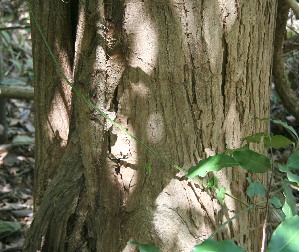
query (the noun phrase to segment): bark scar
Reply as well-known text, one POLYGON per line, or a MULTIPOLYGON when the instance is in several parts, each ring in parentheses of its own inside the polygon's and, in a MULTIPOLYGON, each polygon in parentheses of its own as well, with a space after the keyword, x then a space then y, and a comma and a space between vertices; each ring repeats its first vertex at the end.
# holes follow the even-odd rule
MULTIPOLYGON (((222 36, 223 44, 223 51, 222 68, 222 80, 221 91, 223 99, 223 109, 225 112, 225 100, 226 102, 225 87, 227 74, 228 54, 228 45, 225 37, 225 33, 223 30, 223 38, 222 36)), ((222 28, 225 29, 225 27, 222 28)))
POLYGON ((113 96, 112 101, 113 108, 116 114, 118 111, 118 103, 119 105, 118 96, 118 86, 115 87, 117 88, 115 88, 113 96))

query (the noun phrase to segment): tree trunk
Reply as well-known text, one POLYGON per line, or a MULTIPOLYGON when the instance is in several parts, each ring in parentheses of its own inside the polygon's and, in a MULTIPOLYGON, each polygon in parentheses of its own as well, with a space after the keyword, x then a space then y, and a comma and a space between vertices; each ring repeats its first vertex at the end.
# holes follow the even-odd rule
MULTIPOLYGON (((78 5, 61 1, 32 1, 33 10, 52 49, 67 75, 79 92, 142 142, 138 143, 87 105, 80 95, 71 95, 53 63, 36 28, 32 30, 35 82, 36 124, 37 129, 36 140, 35 203, 36 210, 35 218, 27 236, 24 251, 120 251, 134 251, 134 246, 126 243, 132 240, 153 244, 163 251, 191 251, 192 247, 208 237, 220 225, 245 207, 228 197, 225 202, 225 206, 221 206, 209 191, 196 181, 186 179, 183 173, 173 168, 170 163, 176 164, 185 169, 198 163, 201 158, 223 152, 225 148, 237 148, 242 146, 242 137, 255 132, 267 131, 267 122, 252 119, 256 117, 269 117, 269 90, 276 9, 276 1, 160 1, 156 0, 136 1, 79 1, 78 5), (159 155, 145 148, 144 144, 155 150, 159 155)), ((235 240, 248 251, 258 251, 261 245, 263 213, 257 209, 234 220, 216 237, 235 240)), ((246 173, 236 168, 222 171, 215 174, 219 179, 220 186, 226 187, 228 192, 246 202, 246 173)), ((265 181, 265 176, 260 176, 261 181, 265 181)))
MULTIPOLYGON (((69 122, 71 106, 71 89, 66 84, 55 65, 41 37, 37 28, 32 19, 32 34, 34 66, 34 82, 35 88, 34 92, 35 108, 36 146, 35 158, 36 164, 34 184, 35 191, 34 200, 34 206, 37 209, 47 188, 55 174, 63 156, 67 145, 69 128, 69 122)), ((70 6, 65 4, 61 1, 32 1, 32 7, 39 23, 42 28, 45 37, 54 53, 54 55, 67 77, 71 79, 74 52, 73 37, 72 32, 76 24, 72 24, 70 6)))

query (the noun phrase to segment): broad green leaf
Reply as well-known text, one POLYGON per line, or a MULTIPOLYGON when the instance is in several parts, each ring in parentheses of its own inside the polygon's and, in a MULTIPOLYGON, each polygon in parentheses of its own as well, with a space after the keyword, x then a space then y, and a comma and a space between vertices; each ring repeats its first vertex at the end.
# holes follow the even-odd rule
POLYGON ((271 164, 269 158, 263 155, 248 149, 244 149, 244 150, 235 151, 233 155, 233 158, 246 170, 253 173, 263 173, 269 171, 271 168, 271 164))
POLYGON ((21 230, 21 226, 20 223, 16 222, 6 221, 0 221, 0 238, 6 237, 7 236, 11 234, 20 230, 21 230))
POLYGON ((284 193, 283 191, 285 198, 285 202, 282 208, 282 210, 285 215, 286 219, 298 214, 298 212, 296 206, 296 200, 293 194, 292 195, 292 190, 289 185, 285 184, 284 185, 284 193))
POLYGON ((255 117, 255 119, 262 120, 269 120, 276 124, 283 126, 295 139, 297 142, 298 138, 298 135, 296 131, 293 127, 288 125, 287 123, 277 119, 267 118, 261 118, 255 117))
POLYGON ((8 44, 10 44, 11 41, 9 33, 6 31, 1 31, 2 35, 8 44))
POLYGON ((298 187, 299 185, 299 176, 291 172, 287 172, 287 177, 290 182, 293 182, 297 184, 298 187))
POLYGON ((289 139, 281 135, 274 135, 276 136, 266 137, 264 139, 264 147, 266 148, 270 148, 272 147, 276 149, 283 148, 283 147, 287 147, 292 144, 292 141, 289 139))
POLYGON ((223 187, 219 189, 217 189, 215 190, 216 196, 221 205, 225 204, 224 203, 225 196, 226 190, 227 189, 223 187))
POLYGON ((227 155, 223 154, 217 154, 219 155, 212 156, 199 162, 198 165, 190 167, 188 170, 188 176, 189 178, 193 178, 196 176, 205 177, 206 174, 211 171, 218 171, 223 168, 225 167, 229 167, 238 166, 238 164, 235 160, 235 159, 227 155))
POLYGON ((292 135, 296 137, 296 140, 298 140, 298 135, 296 131, 293 127, 288 125, 287 123, 277 119, 269 119, 274 123, 280 125, 287 129, 292 135))
POLYGON ((161 250, 156 247, 150 244, 140 244, 139 248, 140 252, 161 252, 159 251, 161 250))
POLYGON ((298 252, 299 246, 299 216, 295 215, 287 219, 277 227, 272 236, 268 245, 266 252, 298 252))
POLYGON ((245 140, 249 143, 257 143, 259 144, 264 136, 269 136, 269 134, 265 133, 257 133, 250 135, 242 139, 245 140))
POLYGON ((264 186, 259 182, 251 182, 251 179, 247 179, 249 182, 249 186, 247 187, 246 194, 250 197, 257 196, 255 195, 265 196, 266 190, 264 186))
POLYGON ((299 169, 299 153, 295 152, 290 155, 286 164, 286 167, 290 170, 294 170, 299 169))
POLYGON ((206 240, 200 244, 193 247, 192 252, 244 252, 246 251, 242 248, 236 245, 233 241, 227 240, 220 241, 208 239, 209 240, 206 240))
POLYGON ((289 171, 289 168, 285 165, 278 164, 279 171, 284 172, 285 173, 289 171))
POLYGON ((273 195, 270 199, 270 203, 274 205, 275 208, 279 208, 283 206, 282 205, 278 197, 274 196, 273 195))
POLYGON ((288 138, 281 135, 276 135, 271 137, 271 141, 273 148, 279 149, 280 148, 284 148, 288 147, 288 146, 293 144, 293 142, 288 138))

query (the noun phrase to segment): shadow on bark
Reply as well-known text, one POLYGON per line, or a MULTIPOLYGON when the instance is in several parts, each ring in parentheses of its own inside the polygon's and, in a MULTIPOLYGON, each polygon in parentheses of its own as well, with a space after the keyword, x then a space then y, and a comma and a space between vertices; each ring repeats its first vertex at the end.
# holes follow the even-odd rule
MULTIPOLYGON (((42 247, 41 251, 124 251, 126 244, 129 240, 137 240, 143 243, 151 243, 167 251, 183 249, 187 252, 198 242, 206 238, 223 220, 227 213, 220 211, 215 199, 206 193, 203 188, 195 183, 186 181, 184 177, 168 164, 164 164, 154 156, 150 155, 138 144, 136 150, 138 161, 136 165, 132 165, 123 160, 113 160, 108 156, 111 146, 111 130, 105 130, 105 120, 92 110, 78 97, 73 97, 72 126, 70 133, 70 140, 65 154, 55 176, 48 187, 26 239, 24 251, 36 251, 42 247), (138 177, 132 191, 125 186, 125 170, 134 169, 134 175, 138 177), (143 167, 149 163, 153 168, 152 175, 143 167), (210 227, 203 231, 203 225, 210 227)), ((98 21, 97 13, 89 9, 90 13, 85 13, 85 20, 89 26, 84 35, 83 51, 79 55, 75 83, 83 94, 96 104, 100 101, 99 107, 117 113, 116 121, 125 127, 130 125, 137 138, 144 143, 151 145, 163 156, 170 158, 172 162, 186 168, 198 162, 203 156, 205 144, 211 139, 203 139, 203 131, 213 132, 213 128, 208 125, 214 121, 213 107, 211 95, 218 87, 210 86, 214 77, 209 68, 209 57, 207 53, 207 45, 203 42, 198 47, 196 39, 192 34, 184 34, 180 18, 169 3, 161 4, 159 0, 145 3, 146 14, 157 29, 157 57, 151 74, 146 73, 140 66, 132 66, 127 58, 129 49, 139 41, 122 40, 120 55, 124 64, 120 79, 114 89, 96 82, 97 78, 106 78, 100 69, 92 69, 96 62, 96 46, 104 41, 98 40, 93 18, 98 21), (131 85, 136 83, 141 83, 148 89, 146 96, 139 96, 131 85), (149 142, 149 131, 153 134, 162 134, 162 138, 156 137, 157 141, 149 142), (126 117, 126 121, 120 121, 119 115, 126 117)), ((116 11, 109 15, 109 22, 115 18, 116 24, 122 26, 122 21, 116 11)), ((215 136, 220 136, 218 152, 224 145, 224 136, 216 131, 215 136)), ((196 20, 198 25, 197 29, 200 34, 203 28, 202 20, 196 20)), ((111 7, 121 7, 120 1, 110 1, 111 7)), ((202 13, 196 13, 198 19, 202 18, 202 13)), ((217 106, 224 102, 221 97, 217 106)))

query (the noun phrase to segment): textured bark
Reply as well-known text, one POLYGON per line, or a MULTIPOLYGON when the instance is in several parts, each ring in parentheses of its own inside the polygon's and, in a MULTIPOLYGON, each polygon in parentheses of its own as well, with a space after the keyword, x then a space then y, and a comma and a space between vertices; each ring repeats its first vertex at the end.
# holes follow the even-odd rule
MULTIPOLYGON (((269 88, 271 72, 271 62, 276 10, 276 1, 157 1, 99 1, 79 1, 73 75, 75 87, 99 108, 144 143, 157 151, 173 163, 185 168, 195 165, 200 159, 221 152, 226 148, 236 148, 242 146, 242 137, 252 133, 268 130, 266 122, 255 121, 253 117, 269 117, 269 88)), ((42 170, 49 169, 56 172, 42 199, 27 238, 24 251, 76 251, 133 251, 133 246, 126 243, 131 240, 154 244, 163 251, 190 251, 194 245, 209 237, 214 230, 245 207, 228 198, 224 207, 219 205, 213 195, 197 182, 186 180, 184 175, 147 150, 92 109, 78 96, 74 96, 69 141, 59 167, 54 163, 39 162, 37 168, 42 170), (62 202, 68 202, 64 210, 62 202)), ((216 236, 220 238, 234 239, 249 251, 258 251, 261 245, 263 213, 256 210, 235 220, 216 236)), ((246 174, 239 169, 218 171, 219 183, 235 196, 245 201, 246 174)), ((45 185, 48 173, 37 182, 45 185)), ((39 129, 44 135, 49 134, 44 127, 39 129)), ((40 111, 49 111, 45 104, 40 111)), ((44 61, 52 60, 42 55, 44 61)), ((265 181, 265 176, 260 176, 261 181, 265 181)), ((37 191, 45 187, 36 186, 37 191)), ((42 43, 36 36, 36 43, 42 43)), ((61 35, 55 38, 60 42, 61 35)), ((41 2, 35 6, 47 4, 41 2)))
MULTIPOLYGON (((40 205, 40 201, 47 187, 50 183, 63 156, 66 146, 68 138, 69 126, 71 93, 70 89, 65 83, 58 69, 56 68, 36 26, 32 24, 32 35, 34 66, 34 82, 35 88, 34 93, 35 107, 36 149, 35 156, 36 168, 34 174, 34 186, 35 190, 34 199, 34 205, 36 209, 40 205)), ((61 1, 31 1, 34 12, 45 37, 54 53, 54 55, 67 77, 71 79, 71 74, 74 52, 72 43, 73 39, 70 6, 65 4, 61 1)))
POLYGON ((0 89, 0 96, 1 98, 20 99, 33 99, 34 89, 31 87, 26 86, 26 87, 5 86, 3 84, 0 89))

